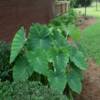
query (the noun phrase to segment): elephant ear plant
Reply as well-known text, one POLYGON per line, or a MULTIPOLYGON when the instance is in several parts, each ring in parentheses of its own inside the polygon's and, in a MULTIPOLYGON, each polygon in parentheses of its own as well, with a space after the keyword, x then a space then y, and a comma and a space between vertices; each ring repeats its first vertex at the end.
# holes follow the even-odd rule
POLYGON ((20 28, 16 34, 12 42, 10 59, 10 63, 14 63, 13 70, 13 77, 14 81, 24 81, 29 80, 30 77, 34 77, 34 73, 37 73, 37 77, 41 77, 40 76, 46 80, 47 82, 46 86, 47 85, 51 88, 59 92, 60 93, 66 93, 66 94, 70 100, 71 100, 72 96, 72 93, 80 93, 82 89, 82 84, 81 82, 83 78, 82 75, 82 71, 86 70, 87 68, 86 60, 82 52, 76 47, 75 47, 67 42, 66 37, 63 36, 56 28, 50 29, 51 28, 45 25, 36 24, 32 24, 30 28, 29 33, 27 37, 25 37, 26 35, 25 31, 23 27, 20 28))

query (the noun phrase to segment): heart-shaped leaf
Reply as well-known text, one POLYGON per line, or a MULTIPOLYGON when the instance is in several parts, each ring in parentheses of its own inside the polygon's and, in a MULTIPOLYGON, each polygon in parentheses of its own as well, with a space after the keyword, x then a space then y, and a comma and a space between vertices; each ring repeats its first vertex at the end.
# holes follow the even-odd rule
POLYGON ((28 49, 30 50, 39 49, 37 48, 42 48, 46 49, 50 47, 50 42, 49 29, 48 30, 47 26, 38 24, 33 24, 30 28, 28 39, 27 44, 28 49))
POLYGON ((27 56, 28 61, 33 68, 35 72, 39 73, 40 74, 47 75, 48 71, 48 62, 46 54, 44 50, 35 50, 37 51, 32 52, 34 51, 28 51, 26 54, 26 58, 27 56))
POLYGON ((76 66, 77 67, 82 70, 86 70, 88 66, 87 65, 86 60, 82 52, 75 48, 71 48, 70 52, 71 50, 70 55, 70 59, 76 66))

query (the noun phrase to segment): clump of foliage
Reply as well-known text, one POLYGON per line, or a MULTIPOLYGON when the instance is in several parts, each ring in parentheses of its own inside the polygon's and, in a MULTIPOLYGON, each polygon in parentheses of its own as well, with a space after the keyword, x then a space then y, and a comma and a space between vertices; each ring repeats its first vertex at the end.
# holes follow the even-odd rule
POLYGON ((70 24, 75 24, 75 21, 77 17, 77 13, 72 9, 69 9, 68 12, 63 15, 55 17, 52 21, 51 19, 51 22, 48 24, 52 24, 56 26, 62 26, 62 24, 60 23, 62 23, 67 26, 70 24))
POLYGON ((11 80, 11 67, 9 62, 10 58, 10 48, 9 44, 5 43, 7 42, 1 41, 0 42, 0 80, 3 81, 7 80, 11 80))
POLYGON ((36 24, 32 24, 32 25, 30 28, 28 36, 26 38, 26 33, 23 27, 20 28, 17 32, 12 42, 11 51, 10 62, 11 64, 14 63, 13 70, 13 77, 14 81, 25 81, 30 79, 34 80, 38 79, 37 80, 49 86, 53 89, 60 93, 61 93, 65 92, 70 99, 72 98, 72 94, 73 92, 78 93, 80 93, 82 89, 82 84, 81 82, 83 78, 82 75, 82 71, 86 70, 87 68, 86 60, 83 53, 80 50, 74 43, 70 44, 69 44, 66 39, 67 37, 66 33, 65 35, 63 35, 61 30, 54 27, 53 26, 49 27, 45 25, 36 24), (36 78, 34 79, 34 77, 36 74, 36 78))
MULTIPOLYGON (((69 31, 69 26, 72 28, 70 28, 72 31, 73 27, 72 29, 73 26, 76 27, 75 25, 77 17, 77 16, 76 12, 72 9, 68 9, 70 10, 65 14, 61 16, 58 16, 52 20, 50 22, 48 26, 53 28, 57 28, 55 29, 59 30, 59 33, 60 31, 63 35, 67 36, 65 35, 68 35, 70 30, 69 31)), ((76 32, 77 34, 76 29, 74 33, 76 32)), ((76 35, 76 34, 75 33, 75 35, 76 35)))
POLYGON ((44 86, 38 82, 34 82, 34 81, 32 82, 27 81, 23 82, 13 82, 12 84, 8 82, 6 82, 0 83, 0 100, 67 100, 67 97, 56 92, 57 91, 52 90, 46 86, 44 86))
POLYGON ((0 55, 0 77, 1 81, 9 80, 13 77, 14 82, 11 83, 7 82, 0 83, 0 99, 5 100, 13 100, 11 99, 18 100, 68 100, 73 100, 73 93, 77 93, 80 94, 82 89, 82 83, 83 77, 82 72, 87 69, 86 59, 83 53, 76 43, 80 36, 80 31, 75 25, 74 26, 77 15, 74 11, 70 9, 67 13, 61 16, 59 16, 54 19, 47 25, 36 24, 32 24, 30 28, 28 33, 26 33, 24 27, 21 27, 17 32, 12 42, 11 48, 11 52, 8 45, 4 43, 0 43, 0 50, 1 48, 0 55), (70 44, 67 38, 71 37, 73 41, 70 44), (43 83, 42 84, 42 85, 40 83, 33 82, 36 81, 43 83), (66 96, 61 95, 66 93, 66 96), (45 86, 41 86, 46 84, 46 88, 45 86))

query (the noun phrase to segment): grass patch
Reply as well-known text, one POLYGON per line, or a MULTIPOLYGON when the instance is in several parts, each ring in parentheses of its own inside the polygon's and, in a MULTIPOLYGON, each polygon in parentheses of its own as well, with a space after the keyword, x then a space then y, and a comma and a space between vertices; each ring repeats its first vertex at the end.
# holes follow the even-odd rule
MULTIPOLYGON (((95 17, 100 18, 100 3, 98 3, 98 10, 96 10, 96 6, 95 2, 89 7, 87 7, 87 16, 91 16, 95 17)), ((85 8, 81 7, 83 8, 75 8, 75 11, 78 12, 80 11, 82 15, 85 13, 85 8)))
POLYGON ((100 65, 100 22, 99 22, 97 23, 96 23, 90 26, 83 30, 81 38, 81 43, 88 55, 88 57, 92 57, 96 62, 96 63, 100 65))

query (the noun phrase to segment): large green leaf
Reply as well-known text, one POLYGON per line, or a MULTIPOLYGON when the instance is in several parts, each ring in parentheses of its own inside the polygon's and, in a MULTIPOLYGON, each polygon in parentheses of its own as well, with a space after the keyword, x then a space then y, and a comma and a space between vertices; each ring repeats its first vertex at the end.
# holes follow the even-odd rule
POLYGON ((67 66, 67 64, 69 61, 69 52, 68 51, 66 38, 60 33, 56 30, 52 30, 53 34, 52 35, 52 45, 50 49, 48 51, 49 61, 53 63, 54 65, 55 70, 59 71, 63 71, 64 72, 67 66))
POLYGON ((33 50, 38 48, 42 48, 46 49, 50 47, 50 39, 49 32, 48 28, 44 25, 37 24, 33 24, 30 28, 28 39, 27 44, 27 46, 29 50, 33 50))
POLYGON ((69 51, 71 51, 70 55, 70 59, 76 66, 77 67, 82 70, 86 70, 88 66, 87 65, 86 60, 82 52, 77 49, 73 48, 71 48, 71 50, 69 51))
POLYGON ((18 55, 23 47, 25 43, 25 32, 23 27, 21 27, 17 32, 12 42, 11 49, 10 63, 12 63, 18 55))
POLYGON ((36 72, 40 74, 47 75, 48 71, 48 60, 46 54, 46 52, 45 51, 40 49, 41 50, 37 50, 33 52, 34 51, 28 51, 26 54, 28 61, 33 68, 35 72, 36 72))
POLYGON ((72 70, 74 74, 75 72, 76 77, 77 77, 82 81, 84 79, 84 75, 82 70, 77 67, 73 65, 72 68, 73 66, 72 70))
POLYGON ((62 45, 58 47, 56 44, 56 42, 53 47, 51 47, 48 51, 48 59, 49 57, 48 61, 53 63, 54 69, 60 72, 64 72, 66 69, 67 65, 69 61, 69 52, 67 47, 65 46, 67 45, 63 46, 62 45))
POLYGON ((51 87, 52 88, 61 93, 63 93, 64 90, 66 86, 67 82, 67 78, 65 73, 61 73, 49 71, 51 72, 48 74, 48 80, 51 87))
POLYGON ((72 72, 68 74, 68 84, 71 89, 75 92, 79 94, 80 94, 80 93, 82 89, 82 84, 80 78, 81 77, 77 77, 77 72, 76 74, 73 70, 72 72))
POLYGON ((55 67, 57 71, 65 72, 66 70, 67 65, 69 61, 69 56, 66 54, 60 54, 56 56, 55 55, 54 62, 54 67, 55 67))
POLYGON ((63 92, 67 82, 66 71, 67 65, 69 61, 69 54, 67 50, 67 48, 61 48, 63 49, 59 48, 61 49, 57 48, 54 48, 50 49, 50 50, 48 54, 49 58, 48 56, 50 62, 54 63, 53 64, 54 71, 50 71, 50 74, 49 72, 48 76, 49 83, 51 87, 52 88, 56 90, 61 93, 63 92))
POLYGON ((24 81, 28 79, 32 74, 33 73, 33 69, 29 64, 27 60, 24 56, 20 56, 19 59, 18 57, 13 68, 13 77, 15 81, 24 81))

